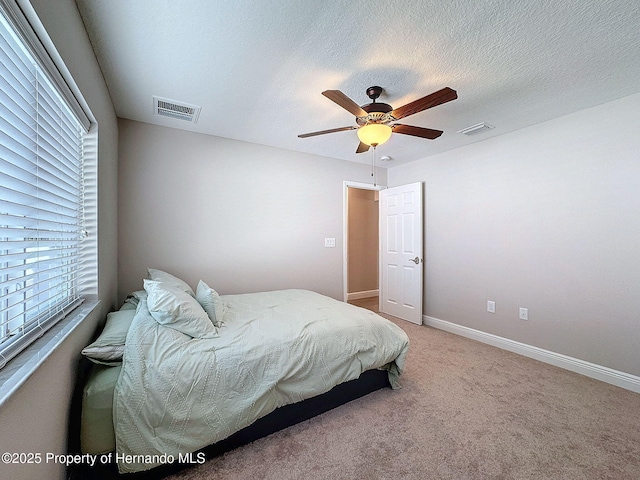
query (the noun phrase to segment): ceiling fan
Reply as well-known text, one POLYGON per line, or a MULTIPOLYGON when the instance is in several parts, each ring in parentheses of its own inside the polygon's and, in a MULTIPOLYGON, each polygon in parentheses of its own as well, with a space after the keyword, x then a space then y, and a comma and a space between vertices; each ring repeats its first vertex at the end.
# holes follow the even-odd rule
POLYGON ((390 137, 392 132, 430 139, 436 139, 444 132, 437 130, 397 123, 396 121, 408 116, 456 99, 457 95, 456 91, 447 87, 395 109, 390 104, 375 102, 384 89, 378 86, 373 86, 365 90, 372 103, 360 106, 339 90, 325 90, 322 94, 355 116, 357 126, 348 126, 297 135, 302 138, 349 130, 358 130, 357 134, 360 140, 356 153, 367 152, 371 146, 375 147, 387 141, 390 137))

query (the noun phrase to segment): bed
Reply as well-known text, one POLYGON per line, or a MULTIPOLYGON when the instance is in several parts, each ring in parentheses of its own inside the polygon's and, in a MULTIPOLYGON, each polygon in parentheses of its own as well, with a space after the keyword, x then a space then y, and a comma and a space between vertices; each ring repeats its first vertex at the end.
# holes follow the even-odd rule
POLYGON ((202 459, 184 455, 217 446, 223 450, 252 440, 297 420, 325 410, 387 384, 397 389, 408 350, 408 338, 401 328, 372 312, 310 291, 296 289, 221 296, 201 281, 195 292, 184 282, 164 272, 150 269, 143 290, 131 294, 119 311, 110 313, 102 333, 82 354, 96 363, 83 392, 81 430, 81 452, 96 455, 112 452, 120 473, 142 472, 179 459, 202 459), (315 405, 316 406, 295 410, 297 405, 315 405))

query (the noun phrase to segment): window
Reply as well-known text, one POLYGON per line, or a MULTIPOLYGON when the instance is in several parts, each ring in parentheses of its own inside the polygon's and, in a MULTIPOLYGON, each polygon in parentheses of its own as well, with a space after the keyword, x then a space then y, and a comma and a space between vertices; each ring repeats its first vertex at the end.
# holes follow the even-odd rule
POLYGON ((78 114, 78 106, 68 100, 72 95, 60 87, 59 72, 53 72, 51 59, 34 46, 35 33, 24 31, 24 23, 16 22, 16 13, 3 0, 0 10, 0 367, 82 302, 80 283, 82 241, 86 234, 84 223, 84 198, 83 141, 88 131, 88 119, 78 114))

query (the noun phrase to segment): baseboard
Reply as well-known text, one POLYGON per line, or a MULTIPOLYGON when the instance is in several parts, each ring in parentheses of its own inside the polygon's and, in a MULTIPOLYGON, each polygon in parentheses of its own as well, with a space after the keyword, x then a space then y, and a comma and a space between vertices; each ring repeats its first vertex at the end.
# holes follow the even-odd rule
POLYGON ((373 290, 347 293, 347 299, 348 301, 353 300, 372 297, 378 297, 379 295, 379 291, 380 290, 377 289, 373 290))
POLYGON ((599 365, 515 341, 432 317, 423 316, 423 324, 442 330, 481 342, 562 368, 635 392, 640 394, 640 377, 599 365))

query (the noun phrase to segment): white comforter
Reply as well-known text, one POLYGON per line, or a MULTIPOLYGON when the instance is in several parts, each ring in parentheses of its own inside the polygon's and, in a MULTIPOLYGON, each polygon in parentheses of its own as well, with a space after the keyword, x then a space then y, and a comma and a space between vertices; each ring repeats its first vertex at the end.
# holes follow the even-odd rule
POLYGON ((397 387, 408 349, 408 338, 401 328, 372 312, 306 290, 285 290, 250 294, 221 296, 228 309, 218 337, 210 339, 195 339, 157 323, 149 313, 144 298, 140 303, 127 337, 122 371, 116 386, 114 398, 114 419, 118 465, 120 472, 133 472, 149 469, 160 464, 166 456, 195 451, 227 437, 277 408, 326 392, 336 385, 359 377, 362 372, 376 368, 388 369, 391 386, 397 387))

